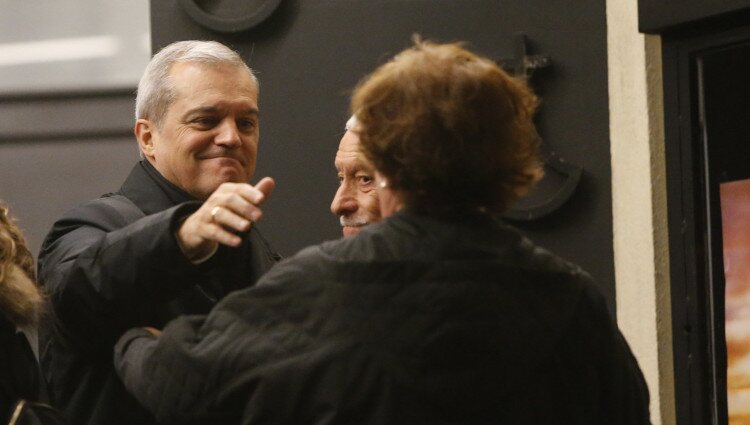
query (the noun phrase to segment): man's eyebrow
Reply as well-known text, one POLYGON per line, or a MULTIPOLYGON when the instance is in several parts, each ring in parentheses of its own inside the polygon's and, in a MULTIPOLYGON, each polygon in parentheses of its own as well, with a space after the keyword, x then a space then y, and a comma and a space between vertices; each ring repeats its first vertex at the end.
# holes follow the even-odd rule
POLYGON ((374 169, 366 162, 362 160, 358 159, 348 163, 341 164, 340 168, 336 162, 334 165, 339 173, 345 173, 354 174, 358 173, 363 172, 367 174, 374 174, 374 169))
POLYGON ((185 116, 188 116, 201 113, 208 113, 210 114, 215 113, 219 111, 219 108, 211 106, 202 106, 200 107, 192 108, 185 113, 185 116))
POLYGON ((241 114, 248 115, 257 115, 259 112, 258 108, 252 107, 251 108, 247 108, 241 111, 241 114))

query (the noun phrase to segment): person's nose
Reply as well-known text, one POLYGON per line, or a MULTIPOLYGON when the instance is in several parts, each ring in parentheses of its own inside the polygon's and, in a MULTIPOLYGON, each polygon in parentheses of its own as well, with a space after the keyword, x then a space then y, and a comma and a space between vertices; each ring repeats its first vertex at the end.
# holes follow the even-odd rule
POLYGON ((354 188, 346 182, 342 182, 337 191, 333 199, 331 206, 331 212, 337 216, 344 216, 349 215, 357 211, 358 207, 358 204, 354 195, 354 188))
POLYGON ((221 145, 227 147, 238 147, 241 143, 240 133, 234 120, 227 118, 222 121, 218 129, 218 133, 214 140, 217 145, 221 145))

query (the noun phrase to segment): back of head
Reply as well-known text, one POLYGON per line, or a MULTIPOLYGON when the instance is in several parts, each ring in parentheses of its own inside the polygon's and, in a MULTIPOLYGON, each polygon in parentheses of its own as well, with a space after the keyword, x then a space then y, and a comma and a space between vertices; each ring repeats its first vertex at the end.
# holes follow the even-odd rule
POLYGON ((532 120, 538 101, 524 81, 510 76, 490 60, 480 57, 457 44, 438 44, 416 41, 415 45, 380 67, 360 83, 353 96, 351 107, 358 120, 362 150, 382 176, 387 178, 389 187, 400 193, 406 206, 426 214, 441 215, 471 212, 502 212, 514 201, 526 194, 542 175, 538 154, 538 137, 532 120))
POLYGON ((257 91, 259 84, 257 79, 252 71, 245 63, 237 52, 218 42, 189 40, 176 42, 169 45, 160 50, 151 60, 147 66, 139 82, 136 101, 135 114, 135 119, 149 119, 158 126, 165 115, 169 106, 174 102, 176 95, 170 79, 170 70, 175 63, 182 62, 192 62, 215 66, 223 65, 236 67, 246 70, 254 83, 257 91))
POLYGON ((0 203, 0 310, 7 320, 17 326, 24 326, 37 324, 43 303, 43 298, 33 280, 35 275, 33 256, 26 245, 23 235, 10 215, 7 207, 0 203))

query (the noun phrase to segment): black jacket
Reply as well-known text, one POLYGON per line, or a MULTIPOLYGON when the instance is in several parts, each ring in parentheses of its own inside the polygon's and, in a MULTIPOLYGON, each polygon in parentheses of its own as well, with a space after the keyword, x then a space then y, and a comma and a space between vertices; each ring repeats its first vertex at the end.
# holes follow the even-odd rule
POLYGON ((43 245, 39 260, 39 279, 50 293, 54 316, 40 331, 41 364, 53 404, 64 410, 72 424, 148 424, 153 418, 125 391, 113 370, 111 352, 114 343, 125 330, 134 326, 153 326, 159 328, 177 315, 205 313, 220 299, 232 290, 252 285, 278 259, 254 227, 246 237, 243 245, 236 249, 223 247, 208 261, 197 266, 190 263, 181 252, 173 235, 181 219, 201 205, 166 180, 144 160, 134 167, 119 192, 84 204, 67 213, 54 224, 43 245))
POLYGON ((24 334, 18 331, 15 326, 0 315, 0 423, 4 424, 8 422, 12 413, 11 411, 16 402, 21 399, 36 401, 42 399, 41 388, 41 379, 37 363, 31 348, 24 334))
POLYGON ((648 391, 637 363, 609 314, 603 297, 584 271, 537 247, 510 228, 487 218, 464 223, 443 222, 403 212, 363 230, 358 236, 309 248, 275 267, 255 287, 232 293, 206 316, 182 317, 171 322, 158 340, 139 328, 124 334, 115 349, 115 366, 129 391, 162 421, 170 423, 379 424, 649 424, 648 391))
POLYGON ((39 316, 43 313, 44 305, 43 298, 39 295, 37 286, 24 270, 13 263, 9 268, 7 264, 0 274, 0 424, 8 423, 14 405, 21 399, 34 402, 46 400, 46 395, 38 364, 26 335, 21 330, 30 331, 27 333, 35 333, 39 316))

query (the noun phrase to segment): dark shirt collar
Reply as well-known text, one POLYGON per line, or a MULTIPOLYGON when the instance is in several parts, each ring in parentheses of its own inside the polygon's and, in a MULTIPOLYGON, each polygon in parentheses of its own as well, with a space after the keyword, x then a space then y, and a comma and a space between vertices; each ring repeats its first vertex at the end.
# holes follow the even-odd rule
POLYGON ((140 164, 146 172, 162 190, 173 203, 175 205, 190 201, 198 200, 168 180, 157 170, 153 166, 148 160, 144 159, 139 162, 140 164))
POLYGON ((136 164, 118 192, 128 198, 142 211, 147 215, 150 215, 189 201, 195 201, 196 199, 169 181, 158 172, 145 158, 136 164))

